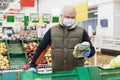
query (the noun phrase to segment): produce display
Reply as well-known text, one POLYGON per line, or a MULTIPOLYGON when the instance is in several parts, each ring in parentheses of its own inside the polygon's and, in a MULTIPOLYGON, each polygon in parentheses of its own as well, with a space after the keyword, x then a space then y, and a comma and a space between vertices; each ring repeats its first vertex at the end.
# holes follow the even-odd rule
POLYGON ((28 54, 28 56, 29 64, 30 64, 33 58, 33 55, 35 54, 28 54))
POLYGON ((8 61, 7 56, 2 56, 4 55, 0 54, 0 68, 2 68, 3 69, 8 67, 9 65, 9 59, 8 61))
POLYGON ((49 64, 47 65, 52 66, 52 62, 51 53, 51 48, 49 47, 46 52, 43 58, 40 63, 43 64, 49 64))
MULTIPOLYGON (((50 47, 46 49, 41 53, 41 55, 38 60, 37 63, 39 68, 40 67, 44 65, 51 66, 52 66, 51 52, 51 47, 50 47)), ((32 53, 28 54, 28 56, 29 64, 31 62, 33 57, 34 53, 30 54, 32 53)))
POLYGON ((29 42, 31 43, 28 43, 24 45, 25 51, 29 53, 30 52, 35 52, 38 46, 38 43, 34 42, 29 42))
MULTIPOLYGON (((10 62, 7 57, 9 56, 10 58, 9 54, 8 56, 5 55, 11 53, 7 50, 8 48, 5 43, 6 42, 0 42, 0 68, 7 68, 9 66, 10 67, 11 66, 10 62)), ((22 43, 24 48, 27 53, 28 58, 27 58, 29 62, 28 64, 22 64, 22 66, 25 65, 29 65, 31 62, 33 58, 33 54, 34 55, 36 50, 38 46, 38 42, 34 41, 30 42, 32 41, 28 42, 30 41, 23 41, 23 43, 22 43)), ((38 67, 45 65, 46 66, 52 66, 51 51, 51 47, 49 46, 40 54, 42 54, 41 58, 38 64, 38 67)), ((17 54, 13 53, 10 54, 14 54, 13 58, 16 54, 17 57, 18 58, 23 58, 20 56, 21 57, 17 56, 17 54)), ((17 65, 20 66, 21 66, 21 64, 17 65)))
POLYGON ((118 57, 113 58, 110 62, 110 67, 113 68, 120 68, 120 55, 116 56, 118 57))
POLYGON ((0 42, 0 54, 6 54, 7 50, 6 46, 4 42, 0 42))

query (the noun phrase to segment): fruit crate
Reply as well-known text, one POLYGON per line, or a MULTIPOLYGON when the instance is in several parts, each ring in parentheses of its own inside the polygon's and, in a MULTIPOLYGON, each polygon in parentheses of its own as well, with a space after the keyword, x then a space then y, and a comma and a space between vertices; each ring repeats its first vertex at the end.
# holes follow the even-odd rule
POLYGON ((16 77, 16 73, 14 72, 6 72, 1 74, 0 75, 0 80, 17 80, 16 77))
POLYGON ((0 40, 0 54, 2 54, 2 55, 7 55, 8 50, 7 50, 7 40, 0 40), (4 47, 4 50, 2 51, 3 48, 4 47), (4 43, 2 44, 2 43, 4 43), (3 44, 5 44, 3 45, 3 44))
POLYGON ((120 68, 118 69, 104 69, 97 66, 91 66, 89 67, 78 67, 73 70, 69 71, 57 72, 47 73, 41 74, 33 72, 28 71, 12 72, 4 73, 0 75, 2 79, 0 80, 8 80, 9 77, 9 80, 120 80, 120 68))
POLYGON ((120 68, 115 68, 117 69, 112 68, 108 69, 104 69, 99 67, 99 71, 100 79, 103 80, 120 80, 120 68))
POLYGON ((23 47, 22 40, 7 40, 7 44, 8 52, 11 53, 17 54, 25 52, 24 48, 23 47))
POLYGON ((28 64, 28 58, 27 53, 8 53, 8 57, 10 64, 10 66, 17 66, 23 64, 28 64))
POLYGON ((70 71, 59 72, 47 73, 48 74, 44 73, 46 74, 41 74, 33 72, 27 71, 13 72, 4 73, 0 76, 2 76, 2 80, 7 80, 9 77, 9 80, 90 80, 90 77, 89 77, 87 68, 81 67, 79 67, 75 69, 70 71), (10 75, 11 74, 13 75, 10 75))

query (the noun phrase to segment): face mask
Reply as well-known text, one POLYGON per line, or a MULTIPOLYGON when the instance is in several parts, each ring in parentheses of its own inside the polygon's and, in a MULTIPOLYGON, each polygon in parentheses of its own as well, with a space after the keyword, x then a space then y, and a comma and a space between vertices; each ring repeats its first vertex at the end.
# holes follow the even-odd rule
POLYGON ((70 27, 71 26, 75 23, 75 19, 65 18, 63 20, 63 24, 66 26, 70 27))

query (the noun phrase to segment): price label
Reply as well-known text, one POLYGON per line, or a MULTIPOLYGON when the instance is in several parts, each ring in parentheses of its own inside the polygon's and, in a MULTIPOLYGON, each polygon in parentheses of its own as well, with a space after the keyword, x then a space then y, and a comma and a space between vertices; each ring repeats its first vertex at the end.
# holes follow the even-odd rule
POLYGON ((30 19, 32 22, 37 21, 38 23, 39 19, 39 14, 37 13, 31 13, 30 15, 30 19))

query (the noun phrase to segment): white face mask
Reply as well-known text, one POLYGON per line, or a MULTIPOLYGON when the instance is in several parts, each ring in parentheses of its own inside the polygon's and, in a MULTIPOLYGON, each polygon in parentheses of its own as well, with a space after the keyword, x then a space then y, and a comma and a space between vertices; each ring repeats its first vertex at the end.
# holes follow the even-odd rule
POLYGON ((71 26, 75 23, 75 19, 65 18, 63 20, 63 24, 66 26, 70 27, 71 26))

